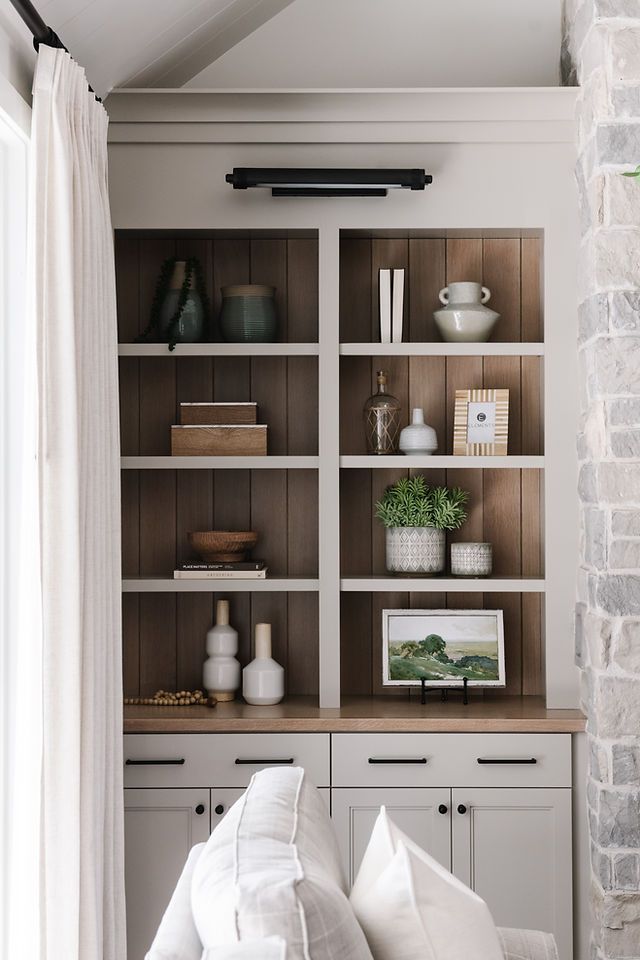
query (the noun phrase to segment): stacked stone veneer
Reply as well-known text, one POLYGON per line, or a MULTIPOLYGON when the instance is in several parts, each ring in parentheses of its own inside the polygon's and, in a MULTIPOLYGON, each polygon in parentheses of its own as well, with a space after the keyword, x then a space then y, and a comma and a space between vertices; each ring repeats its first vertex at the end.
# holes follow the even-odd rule
POLYGON ((563 66, 566 83, 579 83, 577 179, 580 199, 582 232, 579 301, 581 392, 581 432, 578 439, 582 530, 578 583, 577 654, 583 670, 583 698, 588 717, 590 764, 588 775, 588 810, 591 840, 593 932, 591 958, 640 958, 640 181, 620 176, 640 163, 640 0, 566 0, 563 66))

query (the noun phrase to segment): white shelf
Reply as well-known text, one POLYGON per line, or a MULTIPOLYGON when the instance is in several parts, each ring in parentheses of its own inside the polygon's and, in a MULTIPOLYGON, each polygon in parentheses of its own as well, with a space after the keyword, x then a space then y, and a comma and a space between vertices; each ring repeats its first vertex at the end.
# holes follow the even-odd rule
POLYGON ((164 469, 170 470, 183 469, 204 469, 213 470, 226 469, 230 470, 245 469, 317 469, 319 461, 318 456, 300 456, 296 457, 280 456, 247 456, 243 457, 231 456, 189 456, 185 457, 171 456, 132 456, 121 458, 121 469, 125 470, 164 469))
POLYGON ((118 343, 118 355, 128 357, 224 357, 235 356, 242 357, 267 356, 317 356, 319 352, 319 343, 257 343, 253 344, 211 343, 178 344, 172 352, 165 343, 118 343))
POLYGON ((340 456, 340 467, 355 469, 408 469, 413 468, 430 469, 479 468, 506 469, 543 469, 544 465, 544 456, 452 456, 429 455, 417 456, 394 455, 386 456, 364 455, 362 456, 340 456))
POLYGON ((544 343, 511 342, 501 343, 457 343, 423 342, 421 343, 394 343, 390 344, 370 343, 341 343, 339 354, 349 356, 449 356, 453 357, 472 356, 544 356, 544 343))
POLYGON ((319 579, 292 578, 240 579, 183 579, 144 577, 122 579, 122 592, 130 593, 234 592, 317 592, 319 588, 319 579))
POLYGON ((480 578, 427 577, 422 578, 416 577, 393 576, 391 577, 349 577, 341 580, 341 590, 347 592, 427 592, 431 593, 458 592, 541 593, 545 592, 545 580, 541 578, 494 577, 480 578))

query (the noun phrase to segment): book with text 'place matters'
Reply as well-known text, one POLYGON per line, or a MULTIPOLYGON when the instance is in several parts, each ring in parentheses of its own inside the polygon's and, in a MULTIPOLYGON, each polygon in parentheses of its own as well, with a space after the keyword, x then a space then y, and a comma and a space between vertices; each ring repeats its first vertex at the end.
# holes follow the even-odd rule
POLYGON ((195 560, 181 562, 176 569, 183 571, 228 571, 240 570, 247 571, 257 571, 266 569, 266 562, 263 560, 252 560, 232 562, 207 562, 195 560))
POLYGON ((231 579, 240 580, 261 580, 266 579, 267 567, 257 570, 223 569, 225 570, 204 570, 200 569, 196 570, 190 569, 189 570, 179 569, 174 570, 174 579, 184 579, 227 580, 231 579))

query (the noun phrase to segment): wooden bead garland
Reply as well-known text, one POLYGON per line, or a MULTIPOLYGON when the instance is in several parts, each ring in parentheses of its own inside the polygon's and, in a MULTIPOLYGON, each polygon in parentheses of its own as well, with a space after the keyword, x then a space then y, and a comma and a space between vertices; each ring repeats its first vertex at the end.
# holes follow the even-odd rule
POLYGON ((124 705, 182 706, 191 705, 205 705, 209 702, 206 694, 201 690, 190 691, 184 690, 173 692, 163 690, 159 690, 150 698, 134 697, 124 698, 124 705))

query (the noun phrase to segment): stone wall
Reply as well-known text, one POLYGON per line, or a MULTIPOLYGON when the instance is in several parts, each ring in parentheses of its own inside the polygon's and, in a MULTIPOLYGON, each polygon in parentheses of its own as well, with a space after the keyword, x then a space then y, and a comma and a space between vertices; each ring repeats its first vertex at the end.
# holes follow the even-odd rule
POLYGON ((566 83, 579 83, 577 176, 581 206, 582 241, 579 296, 581 392, 581 432, 578 438, 582 527, 576 639, 577 657, 583 669, 582 695, 588 718, 590 765, 588 776, 588 810, 591 840, 593 928, 591 958, 640 958, 640 181, 620 175, 640 164, 640 0, 566 0, 563 70, 566 83))

